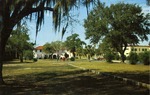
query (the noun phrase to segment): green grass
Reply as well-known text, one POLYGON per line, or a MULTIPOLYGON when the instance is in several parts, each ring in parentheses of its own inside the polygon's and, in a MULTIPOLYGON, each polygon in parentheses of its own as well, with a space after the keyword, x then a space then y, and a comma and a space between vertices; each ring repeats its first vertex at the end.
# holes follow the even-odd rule
POLYGON ((110 63, 98 61, 93 61, 89 62, 85 60, 81 61, 80 61, 73 63, 71 63, 77 66, 86 68, 87 69, 91 69, 96 70, 100 72, 105 72, 109 73, 123 77, 135 80, 141 82, 147 83, 150 84, 149 79, 150 81, 150 66, 141 64, 137 65, 134 65, 122 63, 110 63))
MULTIPOLYGON (((94 73, 84 71, 80 69, 69 66, 68 63, 88 68, 93 69, 99 70, 105 72, 105 71, 110 72, 111 70, 116 73, 119 70, 123 67, 119 67, 120 69, 115 69, 119 66, 128 66, 128 68, 133 65, 117 64, 110 64, 98 62, 89 62, 85 60, 68 61, 62 62, 64 61, 48 60, 37 60, 39 61, 34 63, 32 62, 20 63, 16 61, 6 63, 5 65, 4 63, 3 74, 5 82, 10 85, 6 85, 0 86, 0 95, 118 95, 118 91, 121 95, 147 95, 149 94, 147 89, 143 88, 135 87, 131 85, 128 85, 120 81, 112 79, 109 77, 93 74, 94 73)), ((146 71, 148 70, 146 66, 141 65, 141 66, 143 70, 138 70, 138 66, 134 68, 140 72, 146 71)), ((127 69, 121 70, 123 71, 129 70, 130 72, 134 70, 132 70, 125 68, 127 69)))
POLYGON ((150 66, 146 66, 141 64, 142 65, 134 65, 122 63, 110 63, 98 61, 93 61, 89 62, 85 60, 83 61, 79 61, 74 63, 74 65, 75 65, 89 69, 94 69, 98 70, 102 72, 133 72, 131 71, 137 72, 135 71, 139 72, 148 71, 150 70, 150 66))
POLYGON ((61 63, 54 60, 50 61, 51 60, 40 60, 37 62, 29 62, 19 63, 11 62, 8 64, 4 64, 3 68, 4 76, 4 77, 9 76, 20 75, 24 74, 39 73, 44 72, 51 71, 55 72, 60 71, 64 72, 67 71, 75 70, 75 68, 73 69, 69 69, 74 67, 72 67, 66 66, 68 65, 64 62, 61 62, 61 63), (65 65, 65 69, 64 67, 65 65))

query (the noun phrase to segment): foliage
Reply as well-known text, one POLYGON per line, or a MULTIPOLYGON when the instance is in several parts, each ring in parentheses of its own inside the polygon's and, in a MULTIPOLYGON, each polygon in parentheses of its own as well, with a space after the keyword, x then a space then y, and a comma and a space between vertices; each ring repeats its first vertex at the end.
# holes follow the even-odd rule
POLYGON ((119 54, 115 53, 114 56, 115 61, 116 60, 119 60, 120 58, 119 54))
POLYGON ((51 45, 52 47, 56 52, 65 48, 64 45, 65 44, 61 41, 54 41, 56 42, 51 42, 51 45))
POLYGON ((131 64, 135 65, 138 61, 138 57, 137 53, 131 52, 128 58, 128 59, 130 63, 131 64))
MULTIPOLYGON (((24 54, 23 53, 27 50, 28 50, 32 51, 33 49, 33 44, 29 42, 30 38, 29 40, 28 29, 26 26, 26 24, 25 26, 24 24, 20 26, 16 28, 17 29, 13 31, 10 38, 9 37, 7 45, 11 51, 15 51, 19 56, 21 62, 23 62, 23 58, 24 54)), ((26 54, 25 56, 27 57, 26 54)))
POLYGON ((43 51, 48 54, 56 52, 55 51, 53 47, 52 47, 51 43, 47 43, 43 45, 43 51))
POLYGON ((105 58, 107 62, 111 63, 114 58, 114 54, 113 56, 112 52, 107 52, 106 54, 105 52, 104 58, 105 58))
POLYGON ((150 65, 150 51, 145 51, 147 52, 140 53, 139 56, 139 60, 143 63, 145 64, 143 65, 150 65))
MULTIPOLYGON (((90 3, 93 3, 97 0, 91 0, 93 1, 87 0, 81 0, 83 1, 77 0, 72 0, 74 1, 66 0, 16 0, 12 1, 8 0, 3 0, 2 2, 1 0, 2 7, 1 5, 0 9, 2 9, 2 16, 3 20, 8 22, 7 24, 12 21, 14 23, 9 23, 12 24, 8 27, 13 27, 18 23, 23 20, 24 17, 30 18, 31 21, 34 18, 36 18, 36 27, 37 33, 39 30, 39 26, 40 26, 44 23, 44 19, 45 13, 50 12, 54 13, 53 14, 53 21, 54 27, 56 30, 59 26, 59 29, 61 24, 62 19, 64 23, 69 22, 70 18, 71 19, 70 15, 70 11, 74 9, 78 9, 78 7, 82 5, 82 6, 86 6, 88 10, 88 5, 89 7, 90 3)), ((6 27, 5 24, 4 27, 6 27)))
POLYGON ((103 41, 103 42, 99 44, 98 49, 100 50, 101 54, 104 54, 108 52, 114 52, 115 51, 111 46, 110 44, 105 41, 103 41))
POLYGON ((39 60, 37 58, 33 58, 33 62, 37 62, 39 60))
MULTIPOLYGON (((81 41, 81 39, 80 39, 78 34, 74 33, 76 34, 72 34, 72 35, 67 37, 66 41, 64 42, 65 46, 65 48, 66 46, 68 50, 70 50, 74 55, 75 53, 73 52, 77 52, 77 54, 79 54, 81 49, 83 46, 84 44, 85 46, 85 42, 81 41)), ((75 55, 74 56, 75 58, 75 55)))
POLYGON ((149 19, 150 15, 148 14, 144 15, 142 12, 142 9, 138 5, 128 4, 123 3, 113 4, 109 7, 104 5, 104 4, 99 3, 89 14, 87 19, 84 21, 84 25, 86 32, 86 38, 89 39, 90 39, 91 43, 93 43, 95 44, 101 41, 106 44, 108 44, 109 48, 113 48, 116 51, 120 53, 122 61, 124 62, 125 58, 124 53, 128 44, 136 44, 141 40, 148 40, 148 36, 146 35, 150 34, 150 29, 149 25, 150 25, 149 19))
POLYGON ((84 54, 83 50, 84 52, 83 47, 78 47, 76 50, 77 55, 80 57, 81 60, 81 56, 85 55, 84 54))
POLYGON ((47 43, 43 46, 43 48, 44 52, 48 54, 51 54, 57 52, 58 54, 59 50, 61 50, 65 48, 63 42, 61 41, 53 41, 55 42, 47 43))
POLYGON ((9 37, 10 37, 10 35, 15 26, 23 21, 30 20, 30 21, 35 20, 36 20, 36 37, 38 32, 39 31, 42 24, 44 24, 44 15, 48 13, 52 12, 53 16, 52 18, 55 31, 57 31, 58 28, 59 30, 61 26, 61 24, 63 28, 62 33, 63 36, 65 32, 67 27, 71 22, 72 24, 72 16, 70 16, 70 11, 74 9, 78 9, 80 5, 81 6, 85 6, 87 9, 88 11, 88 7, 92 4, 90 3, 96 3, 94 2, 98 0, 95 0, 56 0, 0 0, 0 83, 4 83, 2 75, 2 69, 3 67, 2 62, 5 50, 5 47, 9 37), (63 24, 66 24, 64 28, 61 22, 63 22, 63 24))
POLYGON ((24 53, 24 57, 25 59, 29 59, 29 60, 33 59, 33 51, 31 50, 25 50, 24 53))
POLYGON ((91 57, 95 55, 95 47, 91 45, 87 45, 87 47, 86 45, 84 49, 84 53, 88 58, 89 61, 91 57))
POLYGON ((71 61, 75 61, 75 57, 71 57, 70 59, 71 61))

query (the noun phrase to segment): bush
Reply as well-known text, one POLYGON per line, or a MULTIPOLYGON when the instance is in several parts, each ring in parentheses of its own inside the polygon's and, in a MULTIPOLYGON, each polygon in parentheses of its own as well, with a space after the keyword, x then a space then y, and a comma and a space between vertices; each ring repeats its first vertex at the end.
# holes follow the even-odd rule
POLYGON ((137 53, 131 52, 128 58, 128 59, 130 63, 131 64, 135 65, 138 61, 138 57, 137 53))
POLYGON ((114 57, 114 55, 110 52, 109 52, 104 55, 106 56, 104 56, 107 62, 112 62, 112 61, 114 57))
POLYGON ((121 57, 117 54, 115 54, 114 57, 115 60, 119 60, 120 58, 121 57))
POLYGON ((75 61, 75 58, 73 57, 70 58, 71 61, 75 61))
POLYGON ((38 59, 37 58, 33 58, 33 62, 37 62, 38 59))
POLYGON ((146 51, 148 52, 140 53, 139 56, 140 62, 144 63, 144 65, 150 65, 150 51, 146 51))

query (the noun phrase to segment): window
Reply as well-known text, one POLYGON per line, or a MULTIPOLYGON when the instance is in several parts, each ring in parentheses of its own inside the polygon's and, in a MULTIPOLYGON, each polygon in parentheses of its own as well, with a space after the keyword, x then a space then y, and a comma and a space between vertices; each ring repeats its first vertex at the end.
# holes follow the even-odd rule
POLYGON ((137 51, 136 47, 134 50, 137 51))
POLYGON ((144 51, 144 49, 141 50, 144 51))
POLYGON ((42 50, 39 51, 42 52, 42 50))
POLYGON ((140 47, 139 50, 140 52, 140 47))

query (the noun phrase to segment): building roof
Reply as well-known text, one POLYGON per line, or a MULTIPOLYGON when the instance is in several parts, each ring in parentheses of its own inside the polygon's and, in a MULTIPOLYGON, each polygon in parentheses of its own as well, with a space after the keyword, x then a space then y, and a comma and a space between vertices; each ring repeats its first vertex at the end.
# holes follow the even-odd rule
POLYGON ((43 46, 39 46, 34 49, 36 50, 42 50, 43 48, 43 46))

